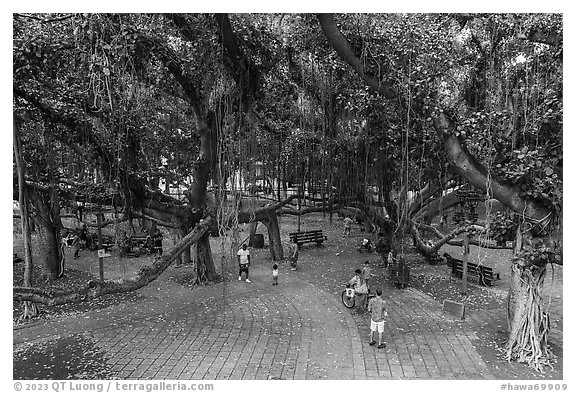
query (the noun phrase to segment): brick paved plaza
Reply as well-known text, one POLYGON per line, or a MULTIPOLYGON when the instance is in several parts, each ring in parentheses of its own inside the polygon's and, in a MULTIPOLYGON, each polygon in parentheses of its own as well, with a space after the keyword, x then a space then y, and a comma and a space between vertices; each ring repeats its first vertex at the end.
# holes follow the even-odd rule
MULTIPOLYGON (((117 379, 236 379, 501 379, 507 368, 487 362, 477 348, 484 339, 478 336, 485 329, 498 329, 504 321, 504 310, 474 311, 463 321, 442 313, 442 304, 415 288, 399 290, 388 283, 378 266, 374 267, 378 285, 384 289, 383 297, 388 301, 389 315, 385 333, 386 348, 380 349, 368 345, 369 315, 355 315, 343 306, 339 298, 341 287, 336 284, 345 280, 349 266, 343 265, 323 281, 322 266, 314 268, 305 261, 319 251, 314 246, 303 249, 299 270, 291 271, 282 263, 280 285, 271 286, 267 250, 253 250, 255 264, 251 270, 252 283, 237 281, 234 272, 228 272, 231 280, 202 288, 180 285, 174 279, 175 275, 184 274, 189 267, 178 269, 171 268, 158 280, 139 291, 136 298, 107 308, 25 325, 14 330, 15 361, 24 347, 37 346, 51 352, 67 336, 88 344, 104 358, 101 376, 117 379)), ((551 342, 562 348, 562 331, 556 326, 552 333, 551 342)), ((22 378, 26 371, 15 365, 14 378, 22 378)), ((555 312, 561 313, 561 298, 554 300, 555 312)), ((561 373, 543 375, 543 378, 557 379, 561 373)), ((516 378, 512 368, 505 378, 516 378)), ((54 375, 55 379, 64 379, 66 375, 54 375)))

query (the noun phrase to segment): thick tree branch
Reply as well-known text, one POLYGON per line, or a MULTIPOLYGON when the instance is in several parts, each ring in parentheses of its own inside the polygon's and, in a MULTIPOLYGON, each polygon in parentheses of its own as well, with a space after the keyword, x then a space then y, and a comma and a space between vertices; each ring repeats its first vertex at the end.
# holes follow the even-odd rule
POLYGON ((466 232, 468 228, 465 226, 458 227, 456 228, 448 234, 443 236, 441 239, 435 242, 423 240, 417 227, 418 226, 414 221, 410 221, 410 232, 412 235, 414 240, 414 244, 417 249, 426 255, 430 255, 438 251, 442 246, 462 233, 466 232))
POLYGON ((352 67, 356 73, 362 77, 366 84, 385 97, 389 99, 393 99, 399 96, 389 83, 384 83, 376 77, 370 75, 365 71, 362 63, 355 54, 348 42, 337 27, 333 14, 318 14, 317 17, 320 23, 323 32, 329 43, 336 51, 344 61, 348 63, 352 67))
POLYGON ((456 207, 461 203, 455 192, 453 192, 448 194, 434 199, 428 202, 412 215, 412 218, 418 220, 420 219, 428 221, 450 208, 456 207))
MULTIPOLYGON (((548 225, 552 218, 551 212, 546 208, 530 200, 525 199, 520 196, 520 190, 516 187, 502 184, 488 176, 487 170, 470 154, 466 148, 455 135, 454 125, 443 112, 433 118, 434 126, 440 140, 444 142, 444 146, 449 158, 459 174, 476 187, 488 193, 488 197, 494 197, 506 206, 518 213, 533 224, 533 230, 537 232, 548 225)), ((396 98, 396 92, 389 89, 382 89, 382 85, 376 80, 365 75, 360 61, 355 55, 347 41, 337 27, 332 14, 319 14, 318 18, 325 36, 340 56, 344 60, 360 75, 369 86, 387 98, 396 98)))
MULTIPOLYGON (((467 244, 477 246, 481 248, 490 249, 507 249, 511 250, 513 248, 510 246, 499 246, 491 242, 483 241, 482 240, 478 241, 477 239, 469 239, 467 244)), ((462 247, 464 243, 464 240, 460 239, 455 239, 450 241, 446 243, 451 246, 457 246, 462 247)))
POLYGON ((516 212, 523 215, 523 217, 539 227, 547 225, 551 219, 551 212, 535 202, 521 197, 521 192, 519 188, 511 185, 502 184, 491 177, 488 177, 488 173, 485 167, 477 161, 475 157, 471 155, 467 149, 454 134, 454 126, 444 114, 440 114, 434 120, 434 125, 438 134, 444 141, 444 147, 457 173, 466 179, 471 184, 483 191, 488 193, 489 197, 498 199, 502 204, 516 212))

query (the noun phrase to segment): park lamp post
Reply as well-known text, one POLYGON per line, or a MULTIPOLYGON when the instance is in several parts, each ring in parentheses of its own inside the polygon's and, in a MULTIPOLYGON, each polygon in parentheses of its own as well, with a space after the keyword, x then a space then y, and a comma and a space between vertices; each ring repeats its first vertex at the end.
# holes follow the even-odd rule
MULTIPOLYGON (((475 224, 478 219, 478 215, 475 211, 477 205, 481 198, 481 194, 468 184, 457 190, 456 193, 460 203, 460 211, 454 213, 454 221, 458 224, 463 222, 467 225, 475 224)), ((469 255, 469 240, 472 235, 466 229, 463 245, 463 260, 462 283, 461 295, 467 295, 467 271, 469 255)))

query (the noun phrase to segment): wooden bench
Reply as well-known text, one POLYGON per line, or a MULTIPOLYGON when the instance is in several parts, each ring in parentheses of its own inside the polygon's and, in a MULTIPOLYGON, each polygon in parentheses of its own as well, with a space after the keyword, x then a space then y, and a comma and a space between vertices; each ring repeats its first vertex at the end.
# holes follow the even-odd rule
MULTIPOLYGON (((113 237, 109 235, 102 235, 102 248, 108 253, 109 249, 115 246, 115 242, 113 237)), ((88 236, 89 238, 87 242, 87 247, 90 251, 94 251, 98 250, 98 236, 95 234, 89 234, 88 236)))
POLYGON ((24 262, 24 259, 18 256, 17 253, 14 253, 13 260, 13 264, 15 264, 19 263, 24 262))
POLYGON ((299 246, 306 243, 315 243, 320 246, 327 238, 322 232, 322 230, 313 230, 311 231, 295 232, 289 234, 291 241, 299 246))
POLYGON ((150 254, 152 250, 153 245, 153 241, 151 236, 146 234, 133 234, 122 241, 120 248, 120 256, 134 257, 138 257, 145 254, 150 254))
POLYGON ((150 235, 144 234, 134 234, 129 237, 131 246, 134 247, 134 246, 141 247, 145 246, 153 244, 152 243, 152 239, 150 235))
MULTIPOLYGON (((493 281, 500 280, 500 273, 494 272, 492 268, 487 266, 469 262, 467 264, 467 274, 474 277, 478 277, 478 284, 485 286, 493 286, 493 281)), ((462 278, 463 272, 463 261, 452 257, 448 254, 445 253, 444 256, 446 257, 448 265, 451 267, 452 275, 462 278)))

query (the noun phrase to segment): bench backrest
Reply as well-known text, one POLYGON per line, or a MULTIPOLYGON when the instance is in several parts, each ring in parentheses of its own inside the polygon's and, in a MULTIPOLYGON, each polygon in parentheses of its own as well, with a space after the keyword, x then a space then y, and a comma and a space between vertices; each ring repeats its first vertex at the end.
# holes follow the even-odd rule
MULTIPOLYGON (((493 270, 491 267, 474 263, 470 262, 469 261, 467 265, 468 271, 478 271, 478 270, 484 275, 491 275, 493 274, 493 270)), ((461 267, 463 266, 463 260, 454 259, 453 260, 456 264, 456 266, 461 267)))
POLYGON ((290 233, 291 238, 292 237, 296 237, 306 235, 311 235, 322 234, 322 230, 314 230, 310 231, 306 231, 290 233))

